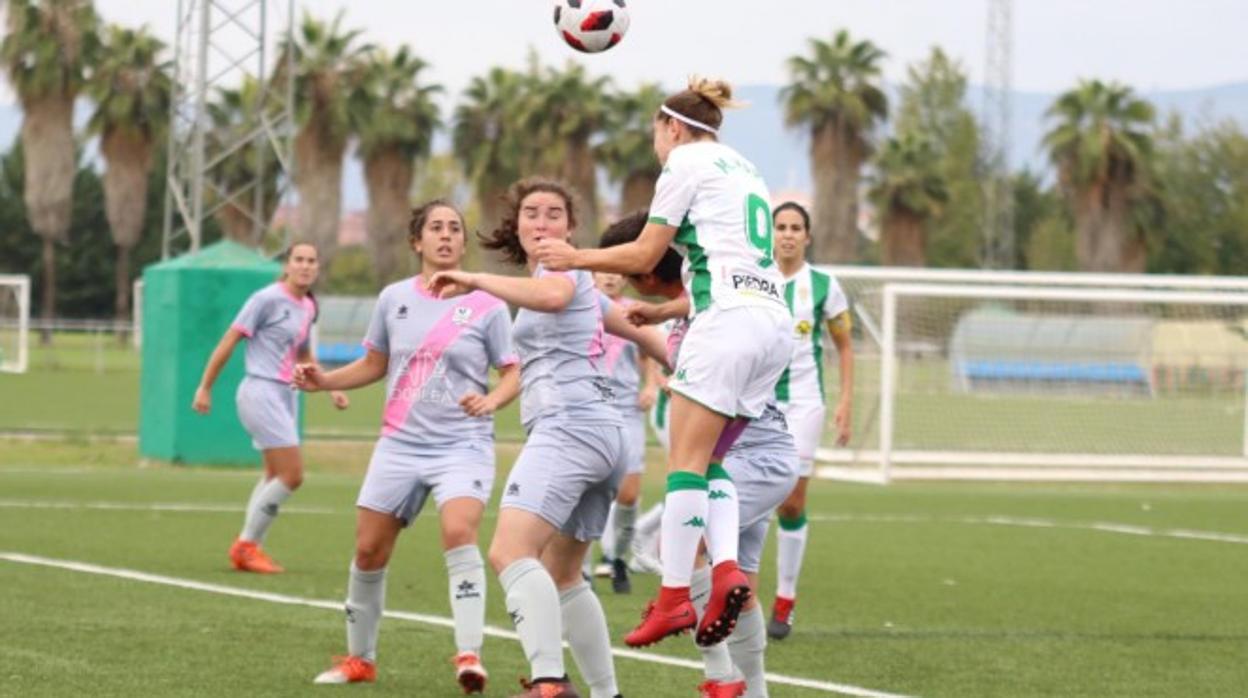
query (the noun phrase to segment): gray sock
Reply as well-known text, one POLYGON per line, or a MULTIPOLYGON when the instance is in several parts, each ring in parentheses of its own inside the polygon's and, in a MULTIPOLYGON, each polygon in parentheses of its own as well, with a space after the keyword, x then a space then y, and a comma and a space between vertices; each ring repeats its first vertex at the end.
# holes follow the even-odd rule
POLYGON ((615 674, 608 627, 601 604, 588 583, 582 582, 560 592, 561 614, 564 635, 571 649, 572 655, 584 681, 589 684, 592 698, 614 698, 619 692, 615 674))
POLYGON ((499 576, 505 595, 505 605, 519 636, 526 656, 531 666, 531 679, 550 678, 562 678, 566 674, 562 653, 562 629, 559 594, 550 575, 536 558, 523 558, 508 565, 499 576))
POLYGON ((479 655, 483 642, 486 584, 484 564, 477 545, 466 545, 444 552, 448 573, 450 601, 455 627, 455 639, 458 652, 471 652, 479 655))
POLYGON ((625 559, 630 555, 635 532, 635 523, 638 509, 636 505, 628 506, 617 504, 615 506, 614 527, 614 549, 608 554, 614 559, 625 559))
POLYGON ((353 560, 350 569, 347 600, 345 605, 348 646, 348 653, 352 656, 360 657, 370 661, 376 661, 379 628, 384 606, 386 567, 371 571, 358 570, 353 560))
POLYGON ((280 507, 290 496, 292 492, 281 479, 276 477, 269 480, 255 492, 249 505, 240 538, 245 541, 249 541, 262 544, 270 526, 278 514, 280 507))
POLYGON ((262 473, 250 494, 246 508, 246 512, 250 512, 264 486, 268 481, 265 475, 262 473))
MULTIPOLYGON (((715 681, 731 681, 735 676, 732 660, 724 641, 709 647, 697 646, 704 660, 706 678, 715 681)), ((694 570, 691 580, 690 595, 700 624, 709 600, 711 589, 711 571, 709 566, 694 570)))
POLYGON ((736 629, 726 642, 734 664, 745 677, 747 684, 746 698, 767 698, 768 694, 766 685, 764 660, 767 639, 762 608, 756 604, 752 609, 742 612, 738 619, 736 629))

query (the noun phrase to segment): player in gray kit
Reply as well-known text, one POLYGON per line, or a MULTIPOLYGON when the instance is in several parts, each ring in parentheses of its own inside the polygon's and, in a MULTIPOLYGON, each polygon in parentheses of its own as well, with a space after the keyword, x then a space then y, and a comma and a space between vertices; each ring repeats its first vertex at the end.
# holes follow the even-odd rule
POLYGON ((506 605, 531 666, 531 681, 524 681, 524 698, 567 698, 579 695, 566 676, 561 643, 566 638, 593 698, 610 698, 618 693, 606 621, 599 602, 581 575, 581 566, 591 541, 600 536, 624 466, 624 441, 620 415, 611 403, 610 385, 601 368, 604 329, 640 344, 646 352, 663 360, 665 351, 657 334, 630 325, 619 308, 609 307, 605 316, 589 272, 549 273, 536 264, 530 254, 539 240, 549 237, 567 240, 576 224, 573 198, 563 186, 549 180, 529 179, 512 185, 504 220, 484 243, 487 248, 501 250, 509 261, 527 266, 529 277, 446 271, 433 276, 432 285, 444 298, 480 288, 519 308, 512 334, 521 360, 521 418, 528 437, 504 487, 497 526, 488 556, 506 594, 506 605))
MULTIPOLYGON (((601 542, 604 566, 594 571, 597 576, 611 576, 614 593, 631 593, 631 587, 626 559, 631 549, 645 464, 646 434, 646 412, 655 402, 659 390, 655 375, 654 363, 642 355, 635 344, 609 334, 605 338, 604 372, 608 375, 614 396, 614 403, 623 420, 626 446, 625 461, 626 470, 611 508, 601 542)), ((595 273, 594 278, 605 314, 612 303, 626 310, 633 300, 621 294, 627 282, 621 274, 595 273)))
MULTIPOLYGON (((230 548, 229 559, 236 570, 260 573, 278 573, 283 570, 261 548, 267 533, 281 506, 302 483, 303 470, 297 425, 298 394, 290 386, 296 362, 312 362, 309 335, 318 310, 311 289, 320 271, 317 250, 312 244, 297 243, 288 250, 281 279, 251 295, 209 357, 191 407, 202 415, 211 412, 212 388, 238 343, 246 339, 245 375, 236 392, 236 407, 241 422, 262 454, 264 471, 249 498, 242 530, 230 548)), ((350 404, 345 395, 335 392, 330 394, 337 408, 344 409, 350 404)))
POLYGON ((509 310, 503 301, 481 290, 450 299, 438 299, 426 287, 435 273, 459 268, 465 252, 466 235, 461 213, 447 201, 434 200, 413 211, 408 242, 421 261, 421 274, 386 286, 377 301, 364 343, 368 354, 350 365, 323 374, 313 366, 299 368, 298 384, 306 390, 354 389, 386 378, 386 395, 381 432, 358 497, 356 548, 350 571, 346 605, 348 655, 316 678, 316 683, 351 683, 374 681, 379 628, 384 602, 386 568, 400 532, 417 516, 431 494, 437 507, 448 574, 450 603, 455 624, 456 678, 465 693, 482 693, 488 676, 479 658, 483 641, 486 584, 484 564, 477 545, 478 529, 493 486, 495 467, 493 412, 509 403, 519 392, 518 358, 513 350, 509 310), (500 379, 493 391, 488 390, 489 369, 497 369, 500 379))
MULTIPOLYGON (((757 602, 758 573, 771 515, 786 498, 799 477, 800 463, 793 437, 788 431, 784 416, 773 401, 767 404, 759 418, 750 421, 724 456, 723 465, 735 486, 739 513, 738 565, 745 574, 754 593, 743 608, 734 633, 723 643, 699 647, 704 659, 706 680, 699 686, 699 695, 708 698, 767 697, 764 662, 767 639, 762 611, 757 602)), ((652 273, 628 276, 630 283, 643 295, 668 298, 663 307, 637 302, 629 307, 629 319, 642 323, 672 315, 683 316, 688 300, 680 280, 681 257, 670 248, 652 273)), ((696 561, 691 583, 691 597, 700 621, 711 592, 711 570, 703 551, 696 561)), ((646 223, 646 214, 636 214, 614 224, 603 236, 602 247, 609 247, 629 242, 638 236, 646 223)), ((668 334, 669 363, 675 366, 689 321, 683 317, 674 322, 668 334)), ((727 493, 712 491, 711 496, 727 493)))

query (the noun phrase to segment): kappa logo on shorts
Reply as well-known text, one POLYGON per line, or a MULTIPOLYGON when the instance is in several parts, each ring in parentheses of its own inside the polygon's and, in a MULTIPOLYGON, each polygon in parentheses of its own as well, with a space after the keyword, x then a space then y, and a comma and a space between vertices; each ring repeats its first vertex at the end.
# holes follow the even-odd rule
POLYGON ((700 528, 705 528, 705 523, 703 519, 695 515, 688 520, 683 523, 682 526, 700 528))
POLYGON ((470 308, 465 306, 461 306, 454 309, 452 317, 452 321, 454 324, 462 326, 468 324, 473 314, 473 310, 470 308))
POLYGON ((406 305, 402 305, 398 308, 397 315, 397 319, 406 319, 408 314, 408 308, 406 305))
POLYGON ((675 380, 682 382, 688 382, 687 372, 687 368, 679 368, 675 375, 675 380))
POLYGON ((507 496, 518 496, 520 493, 520 488, 519 483, 513 482, 508 485, 507 492, 507 496))

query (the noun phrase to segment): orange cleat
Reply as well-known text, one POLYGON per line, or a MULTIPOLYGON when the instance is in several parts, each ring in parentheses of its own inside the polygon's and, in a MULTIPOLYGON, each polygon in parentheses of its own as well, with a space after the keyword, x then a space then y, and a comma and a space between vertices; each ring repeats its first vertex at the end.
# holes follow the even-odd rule
POLYGON ((744 680, 729 682, 722 682, 707 680, 699 686, 699 698, 738 698, 745 695, 748 686, 744 680))
POLYGON ((645 647, 656 643, 670 636, 685 632, 697 626, 696 612, 689 598, 689 587, 660 587, 659 597, 649 603, 642 615, 642 623, 625 637, 625 643, 631 647, 645 647))
POLYGON ((456 675, 457 681, 465 694, 478 694, 483 693, 488 679, 488 674, 480 662, 478 655, 471 652, 460 652, 452 660, 457 669, 456 675))
POLYGON ((334 664, 330 669, 323 672, 314 679, 314 683, 323 684, 373 683, 376 679, 376 668, 374 663, 357 656, 334 657, 334 664))
POLYGON ((542 679, 532 682, 522 679, 520 682, 525 692, 516 695, 511 698, 580 698, 580 695, 568 679, 565 677, 561 679, 542 679))
POLYGON ((255 542, 237 539, 229 549, 229 559, 236 570, 263 574, 274 574, 281 573, 285 570, 273 561, 255 542))
POLYGON ((752 596, 747 577, 740 570, 735 561, 728 560, 716 565, 712 571, 712 589, 703 618, 698 627, 695 640, 699 646, 711 646, 723 641, 733 632, 738 617, 742 609, 752 596))

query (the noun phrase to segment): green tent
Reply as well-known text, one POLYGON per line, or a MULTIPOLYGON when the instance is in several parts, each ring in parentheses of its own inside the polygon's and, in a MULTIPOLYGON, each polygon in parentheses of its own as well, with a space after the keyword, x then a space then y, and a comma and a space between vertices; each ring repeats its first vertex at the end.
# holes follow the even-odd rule
POLYGON ((235 405, 235 392, 244 374, 244 343, 240 343, 213 388, 211 414, 203 416, 190 409, 194 393, 208 358, 246 299, 279 277, 282 265, 237 242, 221 241, 197 252, 146 267, 143 274, 143 329, 139 444, 141 456, 191 464, 257 465, 261 459, 239 421, 235 405))

